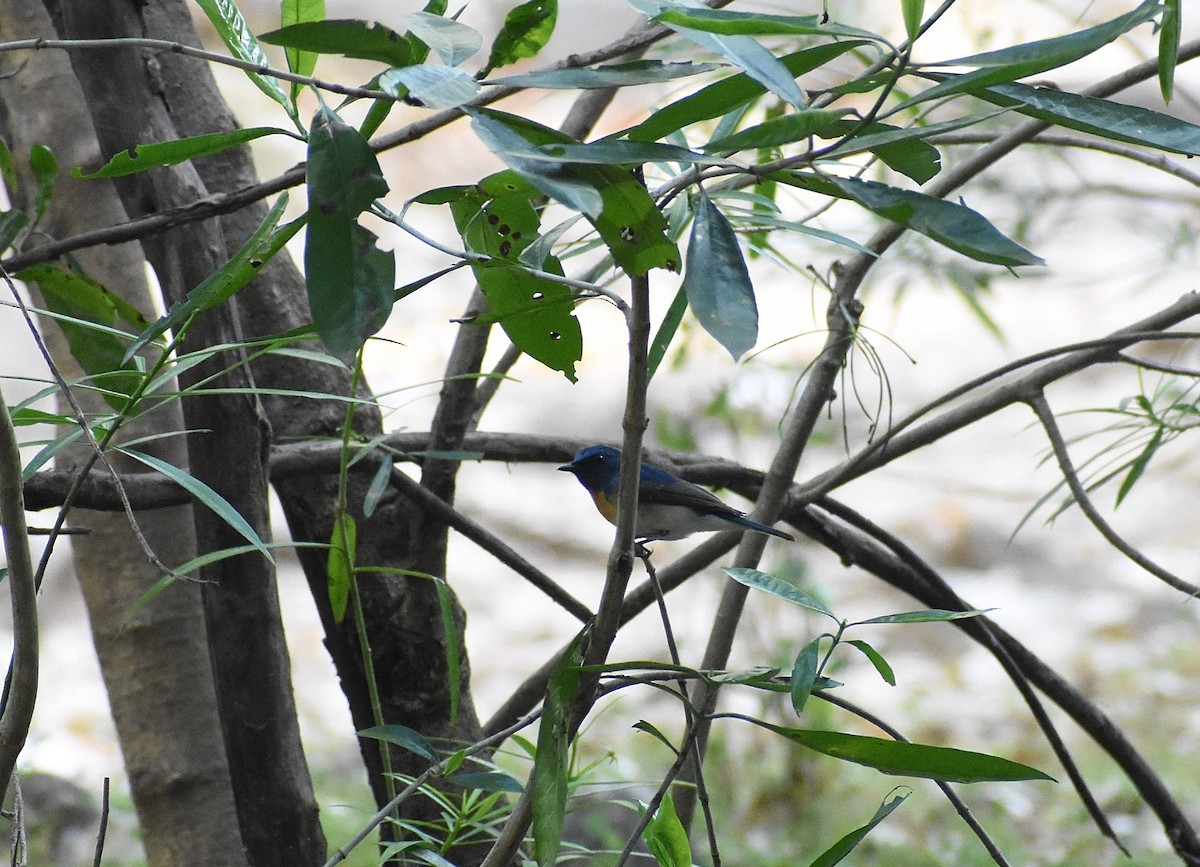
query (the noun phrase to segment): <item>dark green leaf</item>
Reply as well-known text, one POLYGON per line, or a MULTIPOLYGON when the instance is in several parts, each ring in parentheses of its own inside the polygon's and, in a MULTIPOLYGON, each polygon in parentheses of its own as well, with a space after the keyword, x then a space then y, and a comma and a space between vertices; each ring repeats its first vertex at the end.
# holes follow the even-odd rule
POLYGON ((789 583, 757 570, 737 567, 728 567, 724 570, 729 577, 749 587, 765 592, 789 602, 827 616, 836 621, 837 617, 830 609, 803 591, 789 583))
POLYGON ((22 211, 12 209, 0 212, 0 253, 6 252, 29 222, 29 216, 22 211))
POLYGON ((632 726, 635 730, 642 731, 650 735, 665 745, 673 754, 678 755, 678 750, 661 730, 646 720, 640 720, 632 726))
POLYGON ((1132 462, 1117 492, 1115 505, 1119 507, 1123 500, 1143 474, 1150 461, 1163 441, 1163 428, 1159 427, 1155 431, 1147 445, 1132 462))
POLYGON ((821 177, 800 173, 775 175, 778 180, 823 194, 846 198, 891 221, 925 235, 951 249, 976 260, 1010 267, 1020 265, 1043 265, 1044 261, 1002 234, 980 214, 965 206, 875 182, 829 176, 821 177))
POLYGON ((517 779, 506 773, 494 771, 490 772, 466 772, 453 774, 449 777, 449 781, 469 790, 500 792, 519 794, 524 791, 524 787, 517 779))
POLYGON ((103 391, 104 399, 116 410, 125 410, 129 398, 139 387, 142 377, 133 363, 125 360, 127 340, 113 333, 111 329, 123 323, 140 328, 145 327, 145 320, 131 307, 96 281, 83 274, 42 263, 22 270, 16 276, 23 281, 36 283, 40 288, 47 308, 62 317, 59 322, 72 356, 103 391))
POLYGON ((105 166, 93 173, 83 173, 81 168, 77 167, 72 171, 76 178, 95 179, 120 177, 155 168, 176 165, 191 159, 214 154, 265 136, 282 134, 297 137, 282 129, 266 127, 240 129, 226 133, 203 134, 173 141, 136 145, 113 156, 105 166))
POLYGON ((885 819, 913 792, 905 786, 893 790, 881 804, 872 818, 868 823, 847 834, 815 860, 809 867, 833 867, 844 859, 879 824, 885 819))
POLYGON ((385 63, 389 66, 408 66, 412 61, 412 45, 401 34, 379 23, 350 19, 329 20, 300 22, 260 35, 261 42, 323 54, 338 54, 348 57, 385 63))
POLYGON ((404 19, 412 34, 435 51, 446 66, 454 68, 476 53, 482 45, 482 38, 478 31, 459 22, 445 17, 427 12, 416 12, 407 15, 404 19))
MULTIPOLYGON (((280 22, 282 27, 298 24, 324 20, 326 16, 326 7, 325 0, 280 0, 280 22)), ((315 52, 307 51, 292 47, 286 47, 285 52, 290 72, 304 76, 311 76, 315 69, 319 55, 315 52)), ((292 84, 293 97, 299 88, 299 84, 292 84)))
POLYGON ((735 151, 759 148, 772 148, 802 140, 829 126, 847 113, 846 109, 806 109, 782 116, 706 144, 703 149, 707 151, 735 151))
POLYGON ((884 657, 872 646, 863 640, 847 640, 847 643, 861 651, 869 660, 885 682, 892 686, 896 686, 896 681, 894 671, 884 657))
POLYGON ((880 624, 906 624, 940 622, 945 622, 981 616, 988 613, 984 610, 958 610, 930 609, 882 616, 852 623, 853 626, 880 624))
POLYGON ((752 283, 736 235, 728 221, 702 191, 698 204, 688 247, 684 284, 690 307, 704 329, 728 350, 735 361, 754 346, 757 339, 758 315, 752 283))
POLYGON ((356 523, 353 517, 340 511, 336 516, 331 536, 329 553, 327 559, 327 589, 335 621, 340 623, 344 619, 352 586, 356 557, 356 523))
POLYGON ((879 36, 867 31, 822 20, 823 15, 791 16, 676 6, 670 6, 657 16, 659 20, 671 26, 678 25, 707 32, 726 35, 807 35, 825 37, 840 36, 881 41, 879 36))
POLYGON ((211 510, 244 538, 269 561, 273 560, 267 547, 250 524, 219 494, 206 484, 183 470, 156 457, 128 448, 118 447, 118 451, 144 464, 166 476, 211 510))
MULTIPOLYGON (((626 136, 632 140, 652 141, 662 138, 690 124, 726 115, 735 108, 763 95, 766 87, 745 73, 739 73, 712 84, 655 112, 646 120, 627 131, 626 136)), ((779 59, 790 75, 798 76, 830 62, 848 51, 868 43, 861 40, 824 45, 799 51, 779 59)))
POLYGON ((820 645, 821 638, 817 637, 809 641, 797 655, 789 680, 790 697, 793 708, 797 713, 801 713, 812 692, 818 673, 820 645))
POLYGON ((30 164, 37 186, 34 213, 34 224, 38 223, 44 215, 53 195, 59 170, 59 164, 52 151, 46 146, 39 144, 34 144, 31 149, 30 158, 30 164))
POLYGON ((673 145, 622 139, 604 139, 585 144, 557 144, 545 145, 533 151, 533 158, 566 163, 617 165, 636 165, 652 162, 678 162, 703 165, 731 165, 728 160, 699 153, 673 145))
POLYGON ((648 380, 652 380, 654 375, 662 361, 670 344, 678 330, 688 306, 686 288, 680 286, 649 347, 648 362, 648 380))
POLYGON ((374 726, 357 732, 358 736, 393 744, 431 761, 437 761, 437 753, 426 739, 419 733, 412 728, 399 724, 387 724, 374 726))
MULTIPOLYGON (((234 0, 196 0, 233 56, 261 68, 269 68, 269 61, 243 17, 234 0)), ((264 94, 284 107, 294 117, 294 109, 276 78, 254 71, 246 70, 247 76, 264 94)))
POLYGON ((448 676, 449 710, 449 725, 457 725, 457 715, 461 700, 462 682, 462 671, 460 651, 463 639, 459 632, 456 617, 456 603, 447 584, 441 580, 433 578, 439 604, 439 608, 446 647, 446 661, 448 676))
POLYGON ((439 110, 457 107, 478 95, 479 85, 470 75, 454 67, 429 65, 415 65, 389 70, 379 77, 379 86, 384 91, 397 96, 408 93, 426 107, 439 110))
POLYGON ((534 856, 539 867, 554 867, 561 843, 568 787, 569 754, 572 735, 572 708, 580 688, 580 665, 583 659, 578 637, 557 663, 549 682, 538 734, 537 749, 530 783, 532 790, 532 823, 534 856))
POLYGON ((1174 75, 1178 59, 1181 37, 1182 0, 1164 0, 1163 14, 1160 26, 1158 50, 1158 75, 1161 91, 1164 101, 1169 103, 1173 95, 1174 75))
POLYGON ((664 796, 657 810, 644 829, 643 838, 649 850, 661 867, 692 867, 692 856, 687 833, 677 815, 669 790, 664 796))
POLYGON ((972 72, 952 76, 902 103, 896 111, 926 101, 1012 81, 1058 68, 1080 59, 1109 44, 1138 25, 1151 19, 1160 9, 1159 0, 1146 0, 1133 11, 1103 24, 1061 37, 1037 41, 930 65, 935 66, 968 66, 981 67, 972 72))
POLYGON ((488 61, 477 77, 483 78, 493 70, 521 59, 535 56, 547 43, 555 28, 557 17, 557 0, 529 0, 508 11, 503 26, 493 42, 488 61))
POLYGON ((16 170, 16 164, 10 148, 4 140, 0 137, 0 179, 2 179, 7 190, 11 192, 20 189, 20 185, 16 170))
POLYGON ((483 84, 545 89, 594 89, 612 87, 624 87, 666 81, 711 71, 720 68, 718 64, 693 62, 667 62, 656 60, 641 60, 625 63, 588 67, 545 70, 490 79, 483 84))

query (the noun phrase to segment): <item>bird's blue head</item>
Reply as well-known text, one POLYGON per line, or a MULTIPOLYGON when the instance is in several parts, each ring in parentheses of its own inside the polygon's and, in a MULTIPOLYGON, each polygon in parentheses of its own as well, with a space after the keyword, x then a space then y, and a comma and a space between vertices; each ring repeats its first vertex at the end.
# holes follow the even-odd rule
POLYGON ((619 484, 621 454, 618 449, 604 445, 595 445, 580 450, 571 463, 561 466, 557 469, 574 474, 586 489, 593 492, 615 492, 619 484))

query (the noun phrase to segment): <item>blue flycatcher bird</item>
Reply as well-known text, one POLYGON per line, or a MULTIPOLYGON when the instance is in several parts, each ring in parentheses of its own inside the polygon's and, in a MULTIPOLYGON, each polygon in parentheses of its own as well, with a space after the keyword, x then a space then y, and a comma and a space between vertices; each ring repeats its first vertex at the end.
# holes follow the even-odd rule
MULTIPOLYGON (((635 532, 638 540, 678 540, 697 532, 710 532, 742 528, 794 541, 793 536, 750 519, 742 512, 727 505, 706 489, 680 479, 658 466, 643 461, 640 474, 638 518, 635 532)), ((616 524, 621 452, 617 449, 603 444, 582 449, 570 463, 557 469, 574 474, 591 495, 600 513, 611 523, 616 524)))

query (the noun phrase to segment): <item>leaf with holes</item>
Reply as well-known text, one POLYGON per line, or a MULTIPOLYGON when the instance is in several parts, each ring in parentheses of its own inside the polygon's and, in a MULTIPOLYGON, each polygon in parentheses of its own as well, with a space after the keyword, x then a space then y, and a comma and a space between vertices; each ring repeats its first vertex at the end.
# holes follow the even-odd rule
POLYGON ((521 59, 535 56, 546 44, 553 33, 557 19, 557 0, 530 0, 510 10, 500 31, 493 42, 487 63, 477 76, 482 79, 494 69, 513 63, 521 59))

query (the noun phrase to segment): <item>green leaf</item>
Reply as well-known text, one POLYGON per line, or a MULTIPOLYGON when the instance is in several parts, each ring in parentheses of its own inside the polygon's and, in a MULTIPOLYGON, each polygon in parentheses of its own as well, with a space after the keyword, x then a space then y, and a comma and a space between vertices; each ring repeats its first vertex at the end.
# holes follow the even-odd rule
POLYGON ((872 768, 886 774, 964 783, 991 781, 1021 781, 1038 780, 1053 781, 1052 777, 1037 769, 1006 759, 982 753, 830 731, 796 729, 774 725, 738 714, 718 714, 727 717, 741 719, 772 731, 798 744, 831 757, 872 768))
POLYGON ((36 182, 37 188, 34 210, 34 224, 40 222, 48 207, 53 195, 59 171, 59 163, 50 148, 40 144, 35 144, 31 147, 30 160, 30 166, 36 182))
POLYGON ((667 62, 656 60, 639 60, 625 63, 587 67, 544 70, 490 79, 483 83, 489 85, 547 89, 596 89, 612 87, 626 87, 650 83, 656 83, 691 76, 720 68, 718 64, 695 62, 667 62))
POLYGON ((124 353, 124 360, 128 361, 146 345, 169 330, 179 331, 182 324, 197 313, 222 303, 247 284, 299 229, 304 223, 303 219, 295 221, 277 232, 276 227, 287 206, 288 194, 283 192, 260 225, 228 262, 190 291, 184 301, 176 304, 163 316, 144 329, 124 353))
POLYGON ((712 141, 702 147, 706 151, 736 151, 759 148, 772 148, 802 140, 828 127, 846 114, 847 109, 806 109, 778 117, 723 138, 712 141))
POLYGON ((906 624, 940 622, 947 622, 981 616, 988 612, 984 610, 956 610, 930 609, 910 612, 886 615, 855 622, 849 625, 906 624))
POLYGON ((548 41, 554 30, 557 18, 557 0, 529 0, 511 9, 506 16, 504 24, 493 42, 487 63, 477 76, 482 79, 495 69, 538 54, 548 41))
POLYGON ((378 82, 380 89, 400 98, 407 92, 424 106, 439 110, 457 107, 478 95, 479 85, 472 77, 463 71, 449 66, 415 65, 389 70, 380 76, 378 82))
POLYGON ((692 857, 687 833, 678 816, 669 790, 664 796, 657 810, 644 829, 643 838, 650 852, 661 867, 692 867, 692 857))
POLYGON ((652 379, 663 359, 669 346, 678 330, 688 306, 686 288, 680 286, 649 347, 648 356, 648 381, 652 379))
POLYGON ((871 831, 892 813, 913 791, 906 787, 897 787, 885 798, 870 821, 844 836, 815 860, 809 867, 832 867, 839 863, 861 843, 871 831))
POLYGON ((343 512, 338 512, 331 532, 330 547, 327 559, 327 588, 334 620, 339 623, 344 619, 352 587, 356 558, 356 523, 353 517, 343 512))
POLYGON ((917 38, 923 17, 924 11, 924 0, 901 0, 902 14, 907 38, 911 42, 917 38))
POLYGON ((62 317, 58 320, 72 356, 102 390, 106 402, 116 410, 126 410, 129 397, 137 391, 143 378, 133 363, 125 359, 127 340, 112 332, 112 328, 124 322, 139 328, 145 327, 145 321, 138 312, 99 283, 86 275, 46 264, 25 268, 16 275, 20 280, 39 284, 46 308, 62 317))
POLYGON ((362 510, 365 517, 371 518, 381 498, 388 489, 392 470, 394 465, 391 456, 386 454, 381 454, 378 467, 364 496, 362 510))
POLYGON ((412 34, 435 51, 447 67, 456 67, 477 52, 482 45, 482 36, 478 31, 457 21, 427 12, 417 12, 404 16, 404 20, 412 34))
POLYGON ((235 130, 227 133, 209 133, 166 142, 136 145, 114 155, 105 166, 92 173, 84 173, 80 167, 73 169, 72 176, 83 179, 96 179, 120 177, 160 167, 176 165, 191 159, 218 153, 261 137, 280 134, 298 137, 282 129, 267 127, 256 127, 235 130))
POLYGON ((757 339, 758 315, 752 283, 736 235, 727 219, 702 191, 696 212, 688 248, 684 283, 689 305, 704 329, 729 351, 735 361, 754 346, 757 339))
POLYGON ((11 209, 0 213, 0 253, 6 251, 13 243, 21 232, 29 224, 29 216, 22 211, 11 209))
POLYGON ((333 354, 341 356, 352 354, 387 321, 394 300, 395 256, 376 247, 376 236, 356 223, 359 214, 389 190, 376 158, 365 138, 326 107, 321 107, 311 129, 307 167, 309 198, 305 259, 305 272, 310 308, 318 335, 333 354))
POLYGON ((1013 109, 1021 113, 1068 128, 1109 139, 1192 156, 1200 155, 1200 126, 1150 109, 1043 87, 1035 87, 1019 84, 998 85, 972 95, 1013 109))
POLYGON ((862 652, 872 664, 883 680, 891 686, 897 685, 893 669, 883 656, 872 646, 865 641, 854 639, 846 642, 862 652))
POLYGON ((998 50, 928 65, 933 66, 970 66, 981 67, 972 72, 953 76, 903 102, 896 111, 927 101, 1012 81, 1058 68, 1080 59, 1109 44, 1135 27, 1151 19, 1160 9, 1159 0, 1146 0, 1131 12, 1098 26, 1064 36, 1017 45, 998 50))
POLYGON ((882 41, 880 37, 868 31, 834 23, 816 15, 796 16, 740 12, 673 5, 657 16, 659 20, 670 25, 675 24, 712 33, 726 35, 806 35, 824 37, 858 37, 876 41, 882 41))
POLYGON ((751 77, 777 96, 799 109, 803 108, 806 101, 793 76, 774 54, 750 36, 720 32, 723 26, 720 22, 731 13, 715 12, 713 17, 703 14, 714 10, 683 9, 657 0, 630 0, 631 5, 648 16, 655 18, 696 44, 724 57, 744 70, 751 77), (712 25, 714 20, 719 22, 705 30, 697 28, 712 25))
POLYGON ((16 169, 16 163, 10 148, 4 140, 0 137, 0 176, 7 190, 12 191, 20 189, 20 184, 16 169))
POLYGON ((249 523, 219 494, 206 484, 183 470, 159 458, 125 447, 117 447, 118 451, 144 464, 166 476, 211 510, 244 538, 269 560, 273 560, 267 547, 249 523))
POLYGON ((738 567, 728 567, 723 570, 731 578, 748 587, 765 592, 789 602, 827 616, 837 622, 837 617, 830 609, 808 594, 787 582, 757 570, 738 567))
POLYGON ((353 19, 334 19, 328 20, 299 22, 261 35, 260 39, 265 43, 323 54, 337 54, 352 58, 380 62, 393 67, 408 66, 412 61, 412 45, 401 34, 379 23, 353 19))
POLYGON ((441 621, 446 647, 446 659, 448 678, 449 706, 449 722, 452 726, 457 724, 457 716, 461 700, 462 682, 462 670, 460 652, 462 637, 459 633, 455 613, 455 602, 449 587, 444 581, 434 578, 434 584, 438 598, 441 621))
POLYGON ((675 162, 704 165, 732 165, 728 160, 692 151, 675 145, 620 139, 604 139, 584 144, 577 143, 544 145, 531 151, 531 158, 552 162, 579 164, 622 165, 637 165, 653 162, 675 162))
POLYGON ((534 856, 539 867, 554 867, 561 843, 568 787, 569 753, 572 734, 572 707, 580 689, 580 666, 583 655, 578 637, 557 663, 549 682, 538 734, 537 749, 530 781, 534 856))
POLYGON ((802 173, 782 173, 772 176, 783 182, 824 194, 848 199, 877 214, 900 225, 925 235, 945 246, 975 260, 1011 267, 1019 265, 1045 265, 1044 261, 1002 234, 979 213, 963 205, 870 181, 830 176, 821 177, 802 173))
MULTIPOLYGON (((746 73, 740 73, 714 83, 655 112, 646 120, 627 131, 626 137, 636 140, 651 141, 665 137, 690 124, 726 115, 735 108, 761 96, 766 90, 764 86, 746 73)), ((861 39, 809 48, 781 57, 780 61, 791 76, 798 76, 828 63, 850 50, 869 44, 861 39)))
MULTIPOLYGON (((234 0, 196 0, 233 56, 261 68, 268 68, 270 64, 258 41, 248 26, 234 0)), ((295 109, 275 77, 248 70, 246 74, 261 91, 288 111, 289 115, 295 118, 295 109)))
POLYGON ((802 711, 813 690, 818 674, 820 643, 821 639, 819 636, 806 643, 797 656, 793 666, 789 681, 790 697, 793 708, 798 714, 802 711))
POLYGON ((1161 91, 1164 101, 1169 103, 1173 95, 1174 75, 1178 59, 1181 37, 1182 0, 1164 0, 1163 14, 1160 25, 1158 49, 1158 75, 1161 91))
POLYGON ((678 750, 661 730, 646 720, 640 720, 632 726, 632 728, 646 733, 653 737, 663 744, 674 754, 678 756, 678 750))
POLYGON ((437 761, 437 756, 436 752, 426 739, 417 731, 409 727, 399 724, 384 724, 370 727, 357 732, 357 736, 380 741, 398 746, 430 761, 437 761))
POLYGON ((1143 474, 1150 461, 1163 441, 1164 428, 1158 427, 1154 432, 1146 446, 1131 463, 1117 493, 1115 505, 1119 507, 1123 500, 1143 474))
POLYGON ((506 773, 497 771, 489 772, 466 772, 454 774, 448 777, 449 781, 469 790, 500 792, 519 794, 524 791, 524 787, 517 779, 506 773))
MULTIPOLYGON (((326 16, 326 0, 280 0, 280 18, 281 28, 297 24, 324 20, 326 16)), ((301 76, 311 76, 315 70, 319 55, 315 52, 288 46, 285 50, 289 71, 301 76)), ((299 83, 292 83, 293 99, 300 88, 299 83)))

